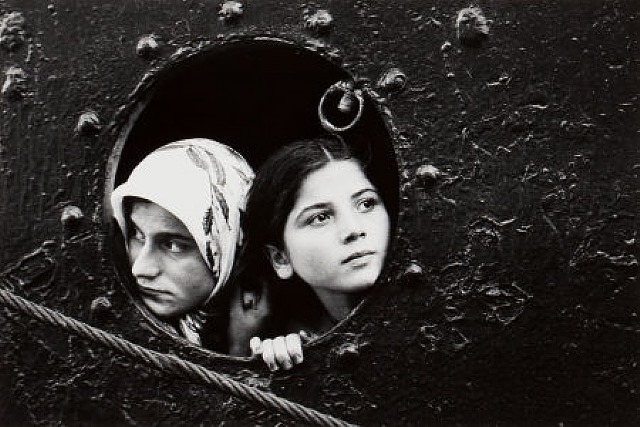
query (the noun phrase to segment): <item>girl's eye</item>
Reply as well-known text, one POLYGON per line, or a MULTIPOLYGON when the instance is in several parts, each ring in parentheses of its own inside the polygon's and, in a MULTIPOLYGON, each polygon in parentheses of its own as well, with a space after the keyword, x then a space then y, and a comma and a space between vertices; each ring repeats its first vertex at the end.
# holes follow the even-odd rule
POLYGON ((145 238, 145 236, 137 227, 133 227, 135 228, 132 231, 132 238, 137 241, 142 242, 144 242, 145 238))
POLYGON ((368 212, 374 209, 379 203, 380 202, 378 198, 374 197, 367 197, 362 199, 358 202, 357 208, 358 207, 359 212, 368 212))
POLYGON ((182 242, 175 240, 167 240, 167 241, 163 243, 164 248, 169 252, 174 253, 181 253, 186 251, 189 249, 188 245, 182 242))
POLYGON ((308 225, 312 225, 317 226, 325 224, 330 218, 330 213, 326 212, 322 212, 311 215, 306 222, 308 225))

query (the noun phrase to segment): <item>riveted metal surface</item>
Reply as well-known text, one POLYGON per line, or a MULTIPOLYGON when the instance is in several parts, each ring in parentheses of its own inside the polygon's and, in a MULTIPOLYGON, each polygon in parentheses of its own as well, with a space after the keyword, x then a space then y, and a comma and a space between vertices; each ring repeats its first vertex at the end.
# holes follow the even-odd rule
MULTIPOLYGON (((636 1, 485 1, 465 10, 468 4, 437 0, 316 2, 266 0, 258 2, 172 1, 0 0, 0 59, 2 86, 0 101, 0 284, 27 298, 154 349, 170 352, 255 386, 341 418, 365 425, 484 424, 584 424, 631 425, 640 420, 638 237, 640 150, 638 35, 640 8, 636 1), (129 299, 114 270, 102 200, 115 171, 106 170, 118 138, 157 75, 178 58, 204 51, 213 44, 258 36, 290 41, 370 84, 392 137, 400 175, 400 209, 394 255, 377 290, 344 324, 306 348, 305 364, 290 373, 270 374, 259 362, 215 355, 174 341, 154 328, 129 299)), ((186 380, 162 375, 141 363, 0 307, 0 425, 136 425, 295 424, 286 418, 186 380)))

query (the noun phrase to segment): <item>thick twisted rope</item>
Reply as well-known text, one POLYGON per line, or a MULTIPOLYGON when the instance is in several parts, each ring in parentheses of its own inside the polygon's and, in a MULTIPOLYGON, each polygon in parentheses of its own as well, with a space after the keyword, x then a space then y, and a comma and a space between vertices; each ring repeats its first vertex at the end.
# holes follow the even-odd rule
POLYGON ((0 302, 45 323, 59 327, 122 353, 143 361, 161 371, 176 375, 185 375, 192 379, 212 385, 232 395, 291 416, 295 420, 320 426, 340 427, 353 425, 334 417, 244 384, 198 365, 170 354, 166 354, 151 350, 69 317, 16 295, 7 290, 0 289, 0 302))

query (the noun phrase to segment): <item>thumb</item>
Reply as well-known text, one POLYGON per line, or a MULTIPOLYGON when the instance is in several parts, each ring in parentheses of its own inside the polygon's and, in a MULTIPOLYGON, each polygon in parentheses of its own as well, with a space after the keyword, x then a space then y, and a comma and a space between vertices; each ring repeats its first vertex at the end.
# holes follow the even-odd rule
POLYGON ((256 336, 256 337, 251 338, 250 343, 251 355, 253 356, 262 354, 262 342, 260 338, 256 336))

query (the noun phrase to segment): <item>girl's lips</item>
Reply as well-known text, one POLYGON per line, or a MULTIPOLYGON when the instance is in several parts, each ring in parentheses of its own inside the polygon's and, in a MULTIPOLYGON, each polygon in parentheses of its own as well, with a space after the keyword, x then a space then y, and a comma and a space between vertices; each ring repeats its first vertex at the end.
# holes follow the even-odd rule
POLYGON ((346 258, 341 261, 341 264, 346 264, 350 262, 369 255, 373 255, 376 251, 361 251, 353 253, 346 258))
POLYGON ((140 293, 148 295, 166 294, 170 293, 164 290, 151 287, 144 286, 138 285, 138 290, 139 288, 140 293))

